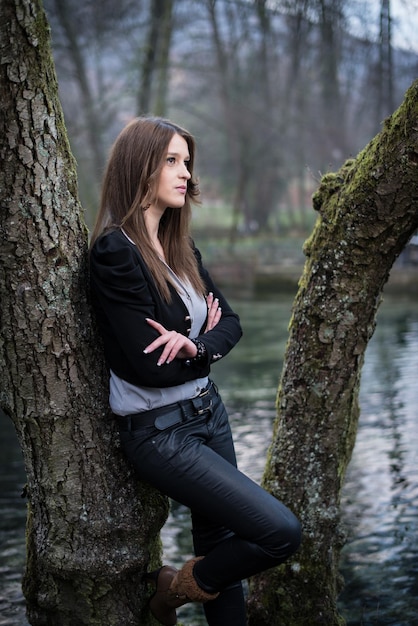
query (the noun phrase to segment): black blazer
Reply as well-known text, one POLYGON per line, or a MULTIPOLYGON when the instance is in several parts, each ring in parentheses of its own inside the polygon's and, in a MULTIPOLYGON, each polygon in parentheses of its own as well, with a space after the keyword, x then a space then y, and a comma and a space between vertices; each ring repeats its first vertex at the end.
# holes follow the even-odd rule
POLYGON ((198 363, 175 358, 171 363, 157 366, 157 361, 164 348, 158 349, 147 355, 142 350, 160 335, 144 319, 149 318, 156 320, 169 330, 174 330, 188 337, 190 322, 186 319, 189 313, 182 299, 171 285, 172 300, 169 305, 160 297, 153 279, 137 247, 127 239, 120 230, 114 230, 100 237, 95 243, 90 254, 90 278, 92 301, 103 340, 107 364, 119 377, 135 385, 162 388, 177 385, 209 374, 210 364, 226 355, 240 339, 242 332, 238 315, 234 313, 222 294, 214 285, 208 273, 203 267, 199 251, 195 249, 199 270, 208 292, 212 291, 219 300, 222 311, 222 318, 213 330, 203 334, 204 325, 199 336, 207 351, 207 360, 198 363))

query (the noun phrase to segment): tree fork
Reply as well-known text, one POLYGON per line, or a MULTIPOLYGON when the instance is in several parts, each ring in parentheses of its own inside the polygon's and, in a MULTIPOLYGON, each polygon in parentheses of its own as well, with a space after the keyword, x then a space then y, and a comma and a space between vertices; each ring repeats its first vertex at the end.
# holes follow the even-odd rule
POLYGON ((356 158, 347 162, 337 173, 325 175, 313 199, 313 204, 319 215, 314 231, 305 245, 306 262, 293 308, 289 337, 277 399, 277 420, 263 480, 268 490, 287 504, 302 520, 304 537, 301 549, 292 562, 258 576, 252 581, 249 608, 250 626, 271 626, 277 624, 296 626, 319 624, 336 625, 344 622, 337 609, 337 597, 342 584, 338 572, 339 555, 344 542, 344 534, 339 523, 341 490, 355 441, 359 412, 358 398, 361 370, 367 345, 374 331, 377 312, 392 265, 418 227, 418 80, 410 87, 400 108, 384 122, 383 129, 356 158))
POLYGON ((1 113, 0 151, 2 166, 0 173, 0 268, 1 318, 0 351, 1 409, 12 418, 23 452, 27 475, 28 517, 27 534, 28 556, 23 588, 27 602, 28 619, 32 625, 68 626, 155 623, 144 607, 146 597, 142 576, 149 564, 156 567, 160 554, 159 531, 167 515, 167 500, 148 487, 136 482, 120 453, 115 428, 108 411, 106 375, 102 352, 91 320, 87 292, 87 233, 78 199, 76 168, 67 139, 50 49, 48 24, 39 0, 2 0, 0 7, 1 62, 0 67, 1 113))

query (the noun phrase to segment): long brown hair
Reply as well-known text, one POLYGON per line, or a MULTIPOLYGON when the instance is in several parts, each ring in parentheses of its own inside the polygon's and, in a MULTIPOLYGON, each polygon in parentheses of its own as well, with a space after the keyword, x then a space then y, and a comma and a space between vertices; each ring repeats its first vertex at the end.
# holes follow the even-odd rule
POLYGON ((184 206, 180 209, 167 208, 159 223, 159 238, 166 257, 167 263, 179 278, 188 280, 197 291, 204 295, 205 291, 202 279, 199 274, 190 238, 191 202, 198 202, 199 190, 197 182, 192 175, 195 155, 195 141, 189 132, 166 119, 153 117, 141 117, 133 120, 124 128, 117 138, 111 150, 103 181, 100 206, 91 238, 90 248, 102 234, 112 229, 123 228, 126 233, 138 247, 151 273, 162 296, 166 301, 170 301, 170 293, 168 283, 172 282, 166 266, 160 259, 150 241, 144 219, 144 212, 150 204, 156 201, 160 174, 163 167, 168 147, 173 135, 178 134, 187 142, 190 158, 188 166, 191 176, 188 182, 184 206))

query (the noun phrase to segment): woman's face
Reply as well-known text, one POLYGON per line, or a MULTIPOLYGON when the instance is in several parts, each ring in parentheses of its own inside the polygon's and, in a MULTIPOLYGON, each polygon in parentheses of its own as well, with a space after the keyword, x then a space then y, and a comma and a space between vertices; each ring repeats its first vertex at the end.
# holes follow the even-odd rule
POLYGON ((187 182, 192 177, 188 169, 190 158, 188 146, 186 140, 178 134, 174 134, 168 146, 163 167, 159 179, 157 193, 157 208, 163 211, 168 207, 176 208, 180 208, 184 205, 187 189, 187 182))

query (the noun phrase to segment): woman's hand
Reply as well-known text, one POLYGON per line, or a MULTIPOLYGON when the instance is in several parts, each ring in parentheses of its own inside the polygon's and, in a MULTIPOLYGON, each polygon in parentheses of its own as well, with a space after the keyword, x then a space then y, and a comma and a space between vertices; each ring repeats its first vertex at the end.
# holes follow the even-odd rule
MULTIPOLYGON (((182 334, 175 331, 169 331, 161 324, 152 319, 146 318, 147 323, 159 332, 160 336, 145 348, 144 353, 148 354, 160 347, 164 346, 163 351, 156 365, 168 364, 175 358, 187 359, 195 357, 197 353, 196 345, 192 341, 182 334)), ((219 305, 219 300, 213 296, 211 291, 206 298, 208 310, 207 321, 205 329, 205 333, 213 329, 218 323, 222 315, 222 311, 219 305)))
POLYGON ((160 336, 145 348, 144 353, 147 354, 152 352, 159 347, 164 346, 163 351, 157 363, 158 367, 164 364, 169 364, 175 357, 184 359, 193 358, 197 353, 196 345, 192 341, 182 334, 175 331, 169 331, 161 324, 152 319, 146 318, 147 323, 159 332, 160 336))
POLYGON ((207 325, 206 323, 205 333, 213 329, 218 323, 221 318, 222 314, 221 306, 220 308, 218 298, 214 298, 213 294, 211 291, 206 298, 208 310, 207 325))

